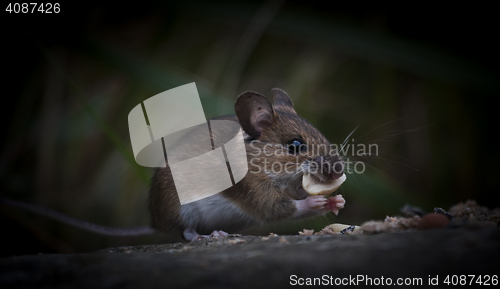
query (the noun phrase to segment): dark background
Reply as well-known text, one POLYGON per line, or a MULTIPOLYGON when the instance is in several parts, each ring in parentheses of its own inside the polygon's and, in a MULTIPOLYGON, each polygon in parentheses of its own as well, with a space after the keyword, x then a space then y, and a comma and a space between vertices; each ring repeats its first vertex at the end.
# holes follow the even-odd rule
MULTIPOLYGON (((407 202, 429 211, 436 207, 448 208, 455 203, 471 199, 491 208, 498 206, 498 168, 496 106, 495 100, 500 90, 498 67, 498 25, 492 7, 376 6, 316 1, 240 1, 236 2, 172 1, 133 4, 77 1, 61 4, 60 14, 10 14, 4 10, 9 2, 2 3, 0 36, 2 40, 3 97, 2 114, 5 123, 0 150, 0 196, 45 206, 89 222, 118 227, 148 225, 147 195, 152 169, 139 167, 133 160, 128 131, 127 115, 134 106, 153 95, 186 83, 196 82, 207 118, 234 112, 233 103, 239 93, 250 89, 269 96, 272 87, 283 88, 292 98, 298 112, 312 123, 333 143, 340 144, 356 126, 353 144, 379 144, 379 157, 356 158, 367 163, 366 173, 351 175, 340 191, 348 202, 337 219, 330 216, 295 224, 277 224, 247 231, 251 233, 294 233, 303 228, 320 228, 331 221, 354 224, 395 214, 407 202)), ((169 242, 179 240, 171 236, 125 238, 97 236, 18 209, 0 207, 3 234, 1 256, 61 252, 85 252, 119 245, 169 242)))

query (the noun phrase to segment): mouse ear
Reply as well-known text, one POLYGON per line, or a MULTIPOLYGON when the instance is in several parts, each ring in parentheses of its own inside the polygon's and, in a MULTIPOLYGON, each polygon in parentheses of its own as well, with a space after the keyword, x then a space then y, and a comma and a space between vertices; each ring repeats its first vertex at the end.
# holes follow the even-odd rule
POLYGON ((290 110, 294 113, 296 113, 293 107, 293 103, 291 99, 288 94, 284 91, 278 88, 273 88, 272 91, 274 99, 274 102, 275 106, 281 106, 285 107, 290 110))
POLYGON ((256 92, 247 91, 239 95, 235 103, 235 111, 240 125, 246 133, 255 139, 259 137, 263 128, 272 124, 273 118, 273 109, 271 103, 262 95, 256 92))

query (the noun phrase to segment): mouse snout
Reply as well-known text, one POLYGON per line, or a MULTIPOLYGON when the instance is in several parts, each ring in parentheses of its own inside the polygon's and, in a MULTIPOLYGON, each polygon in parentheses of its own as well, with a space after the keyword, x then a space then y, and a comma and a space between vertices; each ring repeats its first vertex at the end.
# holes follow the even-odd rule
POLYGON ((318 175, 318 176, 322 176, 328 180, 334 179, 338 179, 340 177, 344 174, 344 166, 339 156, 335 155, 336 156, 320 156, 314 157, 311 161, 311 171, 318 175))
POLYGON ((333 168, 332 177, 335 179, 337 179, 341 177, 344 173, 344 167, 343 163, 340 159, 336 161, 335 162, 333 168))

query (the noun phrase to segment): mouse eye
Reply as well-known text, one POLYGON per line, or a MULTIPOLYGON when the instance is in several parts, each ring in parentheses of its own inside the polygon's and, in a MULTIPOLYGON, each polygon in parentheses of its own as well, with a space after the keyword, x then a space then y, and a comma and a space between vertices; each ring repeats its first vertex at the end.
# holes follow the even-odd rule
POLYGON ((307 151, 307 147, 303 140, 299 139, 292 139, 294 140, 290 140, 287 144, 287 147, 289 151, 289 153, 294 154, 303 153, 307 151))

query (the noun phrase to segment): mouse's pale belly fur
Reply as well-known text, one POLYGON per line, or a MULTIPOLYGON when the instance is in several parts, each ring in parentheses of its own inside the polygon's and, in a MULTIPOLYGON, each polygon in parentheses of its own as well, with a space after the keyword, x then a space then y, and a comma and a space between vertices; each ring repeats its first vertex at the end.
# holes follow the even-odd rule
POLYGON ((216 228, 228 232, 232 232, 258 224, 262 223, 253 217, 247 214, 235 204, 220 194, 216 194, 199 201, 186 204, 181 206, 180 213, 181 218, 184 228, 195 228, 198 233, 203 234, 209 234, 216 228))
MULTIPOLYGON (((183 228, 193 228, 200 234, 210 234, 214 229, 230 232, 236 232, 247 228, 254 225, 263 224, 264 222, 259 220, 243 211, 239 206, 219 193, 201 200, 182 205, 180 209, 180 223, 183 228)), ((298 213, 289 219, 290 220, 307 218, 326 213, 329 211, 311 211, 298 213)), ((305 199, 307 195, 305 192, 300 192, 304 195, 297 199, 305 199)), ((232 187, 225 191, 237 190, 238 188, 232 187)))

